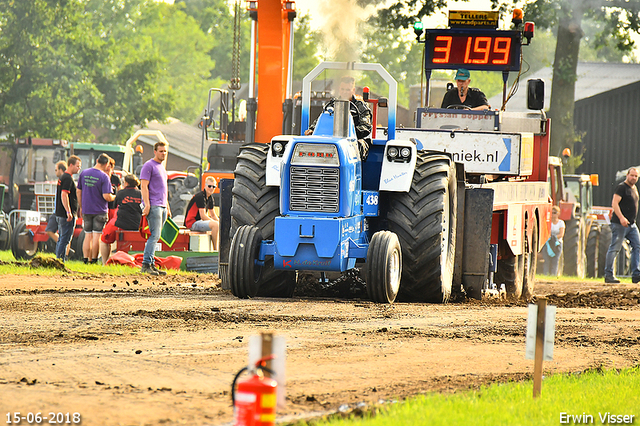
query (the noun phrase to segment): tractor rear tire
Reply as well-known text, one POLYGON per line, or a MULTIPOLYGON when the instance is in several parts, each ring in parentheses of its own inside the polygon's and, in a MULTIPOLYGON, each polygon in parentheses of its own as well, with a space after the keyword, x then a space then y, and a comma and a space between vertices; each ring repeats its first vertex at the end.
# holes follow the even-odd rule
POLYGON ((538 224, 536 219, 534 217, 531 243, 525 240, 524 263, 523 284, 522 289, 521 298, 526 301, 531 299, 533 296, 535 285, 535 277, 537 270, 538 248, 538 224))
POLYGON ((585 260, 584 229, 585 227, 583 218, 569 220, 565 222, 566 226, 565 233, 563 240, 564 243, 563 248, 564 260, 562 274, 566 276, 576 276, 583 279, 585 275, 585 260))
POLYGON ((258 291, 262 269, 256 262, 259 254, 262 237, 259 229, 255 226, 244 225, 239 228, 232 239, 229 254, 228 278, 233 295, 243 299, 255 297, 258 291))
POLYGON ((444 303, 448 301, 451 293, 455 255, 456 234, 457 188, 455 163, 448 156, 420 151, 417 155, 417 159, 410 192, 391 193, 388 200, 388 220, 389 230, 397 235, 402 248, 403 260, 402 279, 398 297, 402 300, 413 302, 429 302, 444 303))
POLYGON ((365 266, 366 274, 366 286, 368 295, 371 300, 377 303, 393 303, 397 296, 399 290, 402 271, 402 255, 400 245, 398 238, 394 233, 387 231, 379 231, 374 234, 369 245, 367 255, 367 261, 365 266))
MULTIPOLYGON (((598 265, 600 262, 604 263, 604 259, 599 258, 599 244, 601 244, 600 237, 601 232, 600 228, 597 224, 593 224, 590 228, 585 249, 586 265, 585 272, 587 277, 592 278, 596 278, 598 275, 598 265)), ((606 258, 606 251, 605 256, 606 258)))
POLYGON ((11 246, 12 227, 6 215, 2 215, 0 218, 0 250, 9 250, 11 246))
POLYGON ((16 260, 31 260, 36 254, 38 252, 39 246, 38 242, 33 241, 33 234, 26 226, 25 221, 18 223, 11 237, 11 250, 13 255, 16 260))
MULTIPOLYGON (((235 171, 235 180, 232 192, 231 223, 231 236, 243 225, 252 225, 257 227, 265 240, 273 240, 275 219, 280 214, 279 203, 279 187, 266 186, 266 160, 269 147, 267 144, 254 143, 244 145, 240 150, 235 171)), ((278 270, 274 268, 273 257, 269 257, 265 261, 258 285, 257 296, 274 297, 291 297, 295 289, 296 281, 296 272, 278 270)))
POLYGON ((631 248, 629 244, 628 240, 625 239, 619 252, 614 265, 615 269, 615 276, 630 276, 631 274, 630 264, 631 254, 631 248))

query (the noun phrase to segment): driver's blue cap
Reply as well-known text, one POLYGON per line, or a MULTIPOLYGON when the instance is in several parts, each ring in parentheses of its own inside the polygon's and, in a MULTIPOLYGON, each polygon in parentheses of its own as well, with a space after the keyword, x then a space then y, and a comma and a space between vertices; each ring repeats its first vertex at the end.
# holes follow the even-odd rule
POLYGON ((461 68, 462 69, 458 69, 456 74, 455 76, 455 80, 467 80, 470 78, 470 74, 469 70, 461 68))

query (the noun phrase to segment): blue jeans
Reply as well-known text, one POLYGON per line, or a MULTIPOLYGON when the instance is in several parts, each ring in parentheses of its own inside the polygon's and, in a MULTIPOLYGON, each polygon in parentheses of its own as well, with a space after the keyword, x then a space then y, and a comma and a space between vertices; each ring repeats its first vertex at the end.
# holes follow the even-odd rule
POLYGON ((604 271, 605 277, 613 277, 613 266, 616 258, 621 249, 623 243, 625 239, 629 240, 630 245, 632 249, 631 254, 630 265, 632 276, 636 278, 640 277, 640 271, 639 267, 640 261, 640 234, 636 223, 627 227, 625 227, 620 224, 615 223, 611 223, 610 226, 612 234, 611 244, 607 252, 606 258, 606 262, 604 271))
MULTIPOLYGON (((543 274, 545 275, 558 276, 558 272, 559 260, 560 254, 551 257, 548 252, 547 245, 546 243, 541 252, 544 260, 543 267, 543 274)), ((563 246, 563 242, 558 242, 560 243, 558 251, 560 253, 562 253, 563 246)))
POLYGON ((153 265, 154 261, 155 247, 160 238, 162 228, 167 218, 167 208, 160 206, 151 206, 147 218, 151 234, 145 245, 143 260, 143 264, 153 265))
POLYGON ((56 247, 56 257, 61 260, 65 261, 67 260, 66 255, 67 246, 68 246, 72 238, 75 227, 76 220, 75 215, 72 221, 68 222, 66 217, 60 217, 56 216, 58 226, 59 238, 56 247))

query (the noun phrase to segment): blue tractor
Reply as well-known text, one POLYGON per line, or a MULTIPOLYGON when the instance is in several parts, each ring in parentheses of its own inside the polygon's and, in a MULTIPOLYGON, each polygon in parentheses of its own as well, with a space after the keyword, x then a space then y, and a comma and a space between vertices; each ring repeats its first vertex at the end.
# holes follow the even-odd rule
POLYGON ((294 292, 297 271, 345 272, 363 264, 367 293, 374 302, 392 303, 398 296, 405 300, 443 302, 450 298, 454 269, 458 181, 456 165, 448 154, 425 151, 418 140, 396 140, 396 81, 378 64, 324 62, 317 67, 303 80, 302 135, 309 124, 309 97, 312 80, 326 69, 340 70, 375 71, 389 84, 388 126, 382 130, 385 138, 375 138, 366 161, 361 161, 353 121, 349 113, 349 101, 336 101, 334 108, 323 111, 311 136, 276 136, 267 144, 246 144, 240 151, 232 190, 231 221, 232 240, 229 250, 227 278, 233 294, 238 297, 271 296, 290 297, 294 292))

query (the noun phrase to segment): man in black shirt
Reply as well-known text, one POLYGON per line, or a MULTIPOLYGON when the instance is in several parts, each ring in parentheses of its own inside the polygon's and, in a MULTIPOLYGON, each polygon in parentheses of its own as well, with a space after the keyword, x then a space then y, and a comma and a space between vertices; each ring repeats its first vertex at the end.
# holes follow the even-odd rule
POLYGON ((142 217, 142 210, 141 205, 142 197, 141 192, 138 188, 140 182, 136 176, 131 174, 124 177, 126 185, 125 188, 117 192, 115 201, 116 207, 116 213, 114 217, 110 219, 103 230, 100 245, 100 250, 103 264, 105 265, 111 254, 111 245, 115 241, 117 229, 137 231, 140 225, 142 217))
POLYGON ((211 238, 214 250, 217 250, 218 244, 217 244, 219 224, 219 220, 214 210, 213 193, 216 187, 214 177, 208 176, 205 180, 205 185, 204 189, 193 196, 187 207, 185 218, 185 227, 197 232, 204 232, 211 231, 211 238))
POLYGON ((614 210, 610 225, 612 233, 611 243, 606 256, 606 261, 604 273, 604 279, 606 283, 619 283, 620 281, 614 277, 613 270, 613 265, 625 239, 629 240, 632 249, 630 266, 632 274, 632 283, 640 283, 640 271, 639 267, 640 259, 640 234, 636 222, 638 211, 639 197, 636 185, 639 173, 637 168, 630 168, 627 173, 625 181, 619 184, 614 193, 612 203, 613 210, 614 210))
POLYGON ((76 192, 76 186, 72 176, 80 171, 81 165, 81 159, 73 154, 67 161, 67 169, 61 176, 58 181, 56 200, 56 214, 58 225, 59 236, 56 248, 56 257, 62 261, 66 261, 67 255, 67 248, 72 238, 75 227, 76 219, 78 208, 78 202, 76 192))
POLYGON ((490 109, 490 106, 484 93, 478 89, 469 87, 470 81, 470 74, 468 70, 464 69, 458 69, 455 78, 457 87, 450 89, 444 96, 441 107, 444 108, 459 106, 466 107, 472 110, 483 110, 490 109))
MULTIPOLYGON (((54 211, 49 218, 45 231, 50 238, 57 244, 58 238, 58 233, 57 235, 58 228, 57 221, 57 217, 55 213, 55 208, 56 204, 54 199, 54 211)), ((56 177, 59 179, 66 170, 67 166, 66 161, 62 160, 56 163, 55 170, 56 177)))

